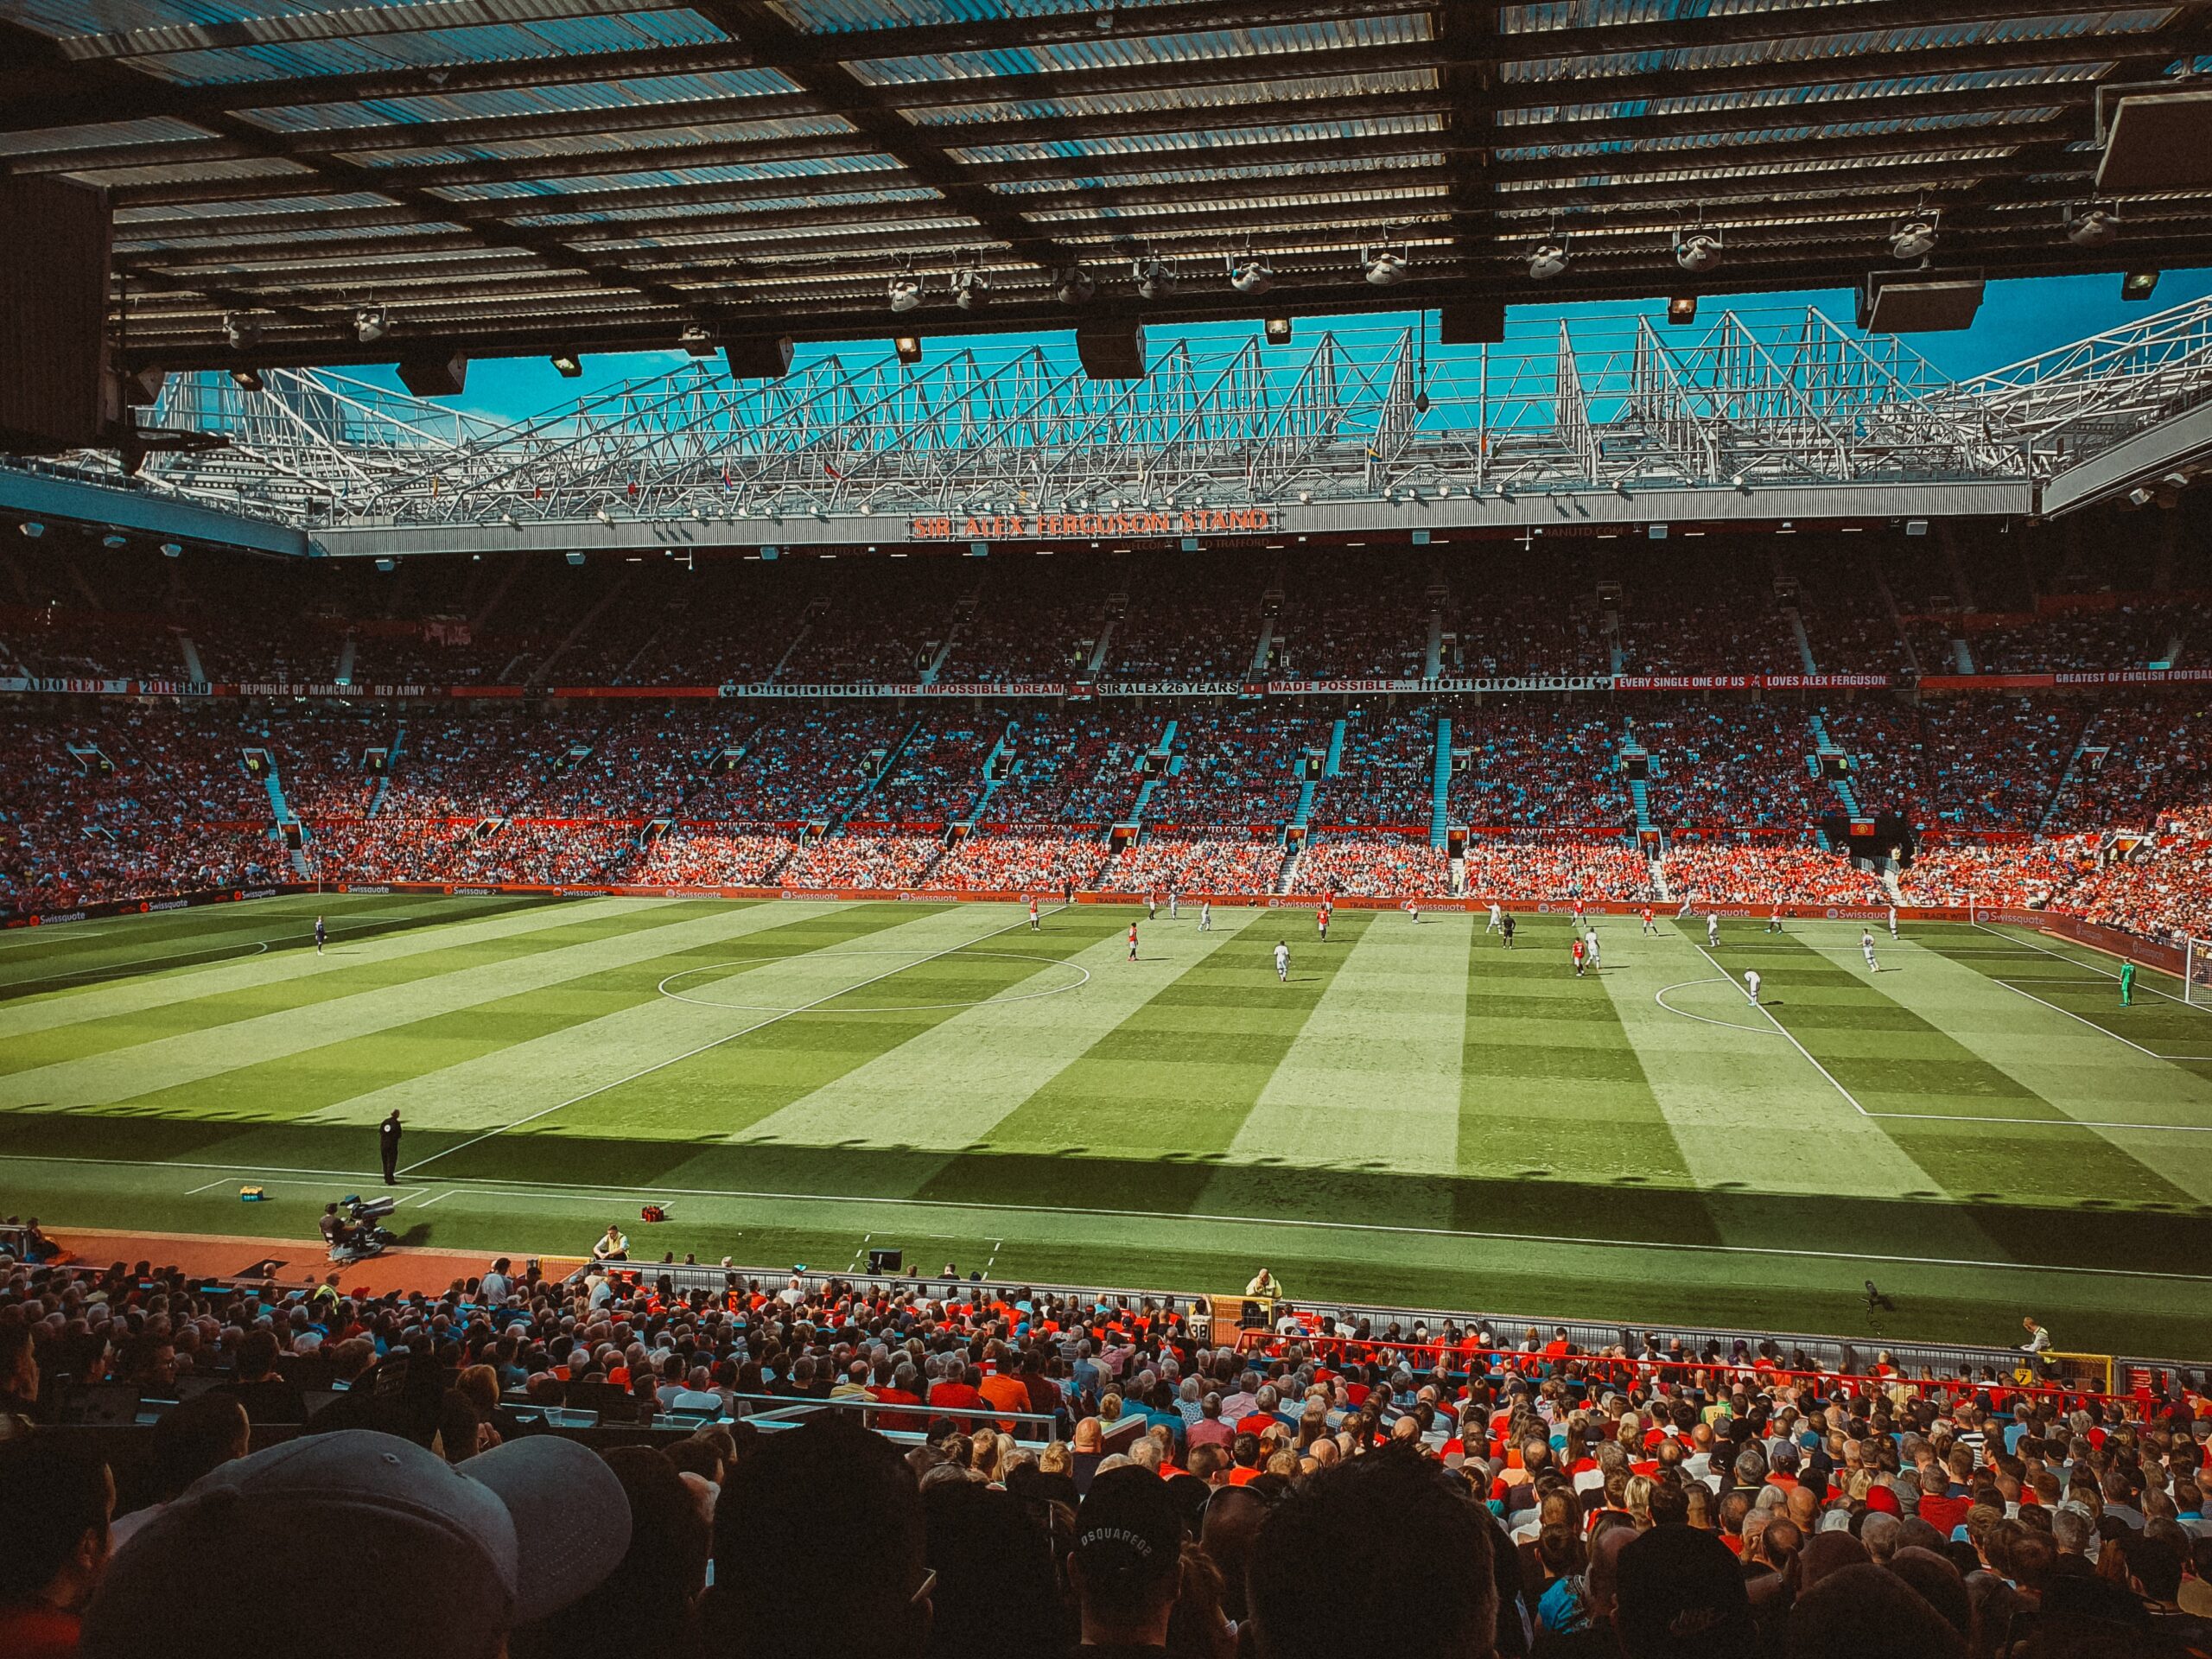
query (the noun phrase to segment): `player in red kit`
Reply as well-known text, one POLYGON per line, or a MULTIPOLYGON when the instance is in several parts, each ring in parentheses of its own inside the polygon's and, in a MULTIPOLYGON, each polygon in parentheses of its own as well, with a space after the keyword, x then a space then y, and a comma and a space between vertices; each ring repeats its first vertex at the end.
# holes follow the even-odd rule
POLYGON ((1133 962, 1138 959, 1138 925, 1133 920, 1129 926, 1128 937, 1128 960, 1133 962))

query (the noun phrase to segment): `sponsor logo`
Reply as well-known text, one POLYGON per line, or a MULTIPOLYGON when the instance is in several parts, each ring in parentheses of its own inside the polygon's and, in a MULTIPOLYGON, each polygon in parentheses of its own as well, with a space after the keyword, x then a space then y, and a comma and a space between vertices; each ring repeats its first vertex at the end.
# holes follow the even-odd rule
POLYGON ((182 910, 189 907, 191 901, 185 898, 175 898, 163 900, 150 902, 143 907, 146 912, 154 912, 182 910))
POLYGON ((370 895, 390 894, 393 890, 389 885, 347 884, 344 890, 350 893, 370 895))
POLYGON ((450 893, 457 896, 491 896, 495 890, 490 887, 479 886, 475 887, 454 887, 448 889, 450 893))
POLYGON ((270 887, 240 891, 238 896, 243 899, 256 899, 276 896, 276 888, 270 887))
POLYGON ((50 925, 80 921, 86 918, 88 912, 83 910, 67 912, 48 913, 38 918, 41 923, 50 925))

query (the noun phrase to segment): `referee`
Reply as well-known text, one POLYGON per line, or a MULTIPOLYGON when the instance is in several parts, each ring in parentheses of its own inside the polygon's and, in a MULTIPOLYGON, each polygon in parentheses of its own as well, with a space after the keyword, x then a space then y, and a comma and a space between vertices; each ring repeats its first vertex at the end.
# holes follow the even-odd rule
POLYGON ((384 1184, 387 1186, 395 1185, 402 1128, 399 1111, 395 1109, 379 1124, 378 1134, 384 1184))

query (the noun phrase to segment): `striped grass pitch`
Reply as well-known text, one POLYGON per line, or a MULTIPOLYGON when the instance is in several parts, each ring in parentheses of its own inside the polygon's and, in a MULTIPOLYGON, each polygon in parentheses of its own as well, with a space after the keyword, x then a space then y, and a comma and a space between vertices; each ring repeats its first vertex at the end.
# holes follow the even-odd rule
POLYGON ((1605 921, 1603 971, 1575 978, 1564 923, 1532 916, 1510 952, 1471 916, 1341 912, 1325 944, 1306 912, 1238 907, 1141 923, 1138 959, 1127 959, 1128 909, 1050 911, 1034 932, 1019 906, 337 896, 320 900, 332 943, 318 956, 307 898, 85 924, 8 937, 0 965, 0 1207, 74 1225, 309 1237, 321 1202, 376 1184, 374 1122, 403 1112, 403 1236, 450 1247, 573 1252, 613 1219, 651 1251, 842 1266, 866 1243, 1005 1275, 1217 1289, 1267 1262, 1295 1294, 1602 1318, 2000 1340, 2031 1310, 2074 1346, 2183 1356, 2205 1351, 2212 1295, 2212 1014, 2147 972, 2125 1009, 2107 958, 2023 930, 1910 925, 1869 972, 1853 924, 1735 925, 1709 952, 1701 930, 1605 921), (1872 1276, 1899 1305, 1868 1332, 1860 1287, 1872 1276), (671 1211, 663 1227, 635 1224, 648 1199, 671 1211), (240 1207, 248 1180, 272 1201, 240 1207))

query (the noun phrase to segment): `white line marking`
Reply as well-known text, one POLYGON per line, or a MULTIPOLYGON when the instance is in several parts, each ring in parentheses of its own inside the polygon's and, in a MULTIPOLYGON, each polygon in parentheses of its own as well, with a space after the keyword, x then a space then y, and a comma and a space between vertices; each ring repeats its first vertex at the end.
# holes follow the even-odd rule
POLYGON ((1694 985, 1718 982, 1733 983, 1724 977, 1719 981, 1709 977, 1672 984, 1655 992, 1654 1001, 1668 1012, 1699 1022, 1754 1034, 1776 1034, 1771 1029, 1713 1019, 1676 1007, 1664 1000, 1668 993, 1694 985))
POLYGON ((267 953, 271 941, 263 940, 208 946, 194 950, 126 959, 87 969, 57 974, 34 974, 0 982, 0 989, 11 989, 22 986, 41 986, 75 978, 111 974, 119 969, 155 963, 207 956, 220 951, 232 951, 250 942, 255 948, 247 956, 267 953))
MULTIPOLYGON (((2043 1118, 1870 1110, 1862 1105, 1762 1002, 1761 1010, 1776 1027, 1862 1116, 1878 1120, 1986 1123, 1993 1125, 2156 1132, 2212 1133, 2212 1125, 2182 1125, 2081 1119, 2066 1116, 2043 1118)), ((1717 969, 1721 966, 1703 946, 1692 943, 1717 969)), ((1822 957, 1823 965, 1834 966, 1822 957)))
POLYGON ((216 1187, 228 1185, 234 1177, 226 1173, 200 1185, 189 1190, 185 1196, 195 1196, 216 1187))
POLYGON ((602 1084, 422 1159, 400 1173, 408 1174, 441 1160, 711 1050, 925 963, 979 944, 1027 924, 1025 917, 978 938, 925 956, 835 991, 798 1007, 788 1009, 602 1084))
MULTIPOLYGON (((1624 1250, 1776 1256, 1828 1261, 1872 1260, 1888 1264, 2212 1283, 2212 1275, 2158 1270, 1812 1250, 1800 1249, 1506 1232, 1304 1218, 1054 1205, 702 1188, 625 1188, 550 1182, 484 1181, 461 1177, 455 1190, 480 1197, 525 1198, 568 1198, 588 1203, 676 1197, 778 1203, 809 1203, 1008 1214, 1093 1217, 1152 1222, 1182 1222, 1572 1246, 1624 1250)), ((220 1166, 180 1160, 108 1160, 60 1154, 0 1154, 0 1164, 54 1163, 129 1168, 226 1168, 232 1174, 258 1174, 275 1185, 317 1185, 357 1179, 353 1172, 328 1172, 286 1166, 220 1166), (315 1176, 319 1180, 279 1179, 284 1176, 315 1176)), ((912 1234, 916 1236, 957 1240, 975 1235, 912 1234)))
POLYGON ((105 929, 79 931, 69 930, 67 925, 55 924, 26 930, 27 937, 0 943, 0 950, 10 950, 39 944, 75 940, 105 936, 118 930, 105 929), (58 935, 52 931, 55 926, 65 930, 58 935))
MULTIPOLYGON (((2096 964, 2028 941, 2013 941, 2050 957, 2101 976, 2107 982, 2115 982, 2120 977, 2117 972, 2099 968, 2096 964)), ((2212 1014, 2212 1010, 2139 980, 2139 988, 2201 1013, 2212 1014)), ((1995 937, 2010 940, 2012 936, 1997 933, 1987 925, 1976 922, 1971 925, 1995 937)), ((2147 973, 2171 978, 2178 977, 2157 968, 2147 968, 2147 973)), ((2092 945, 2082 949, 2097 949, 2092 945)))
MULTIPOLYGON (((2188 1055, 2169 1055, 2157 1052, 2118 1033, 2087 1017, 2050 1001, 2005 980, 1998 979, 1993 982, 2037 1004, 2065 1016, 2154 1059, 2176 1062, 2204 1061, 2212 1057, 2188 1055)), ((2195 1128, 2206 1126, 2173 1126, 2178 1128, 2195 1128)), ((2083 982, 2095 984, 2102 982, 2083 982)))
POLYGON ((454 1195, 455 1189, 449 1189, 423 1199, 416 1208, 427 1208, 454 1195))

